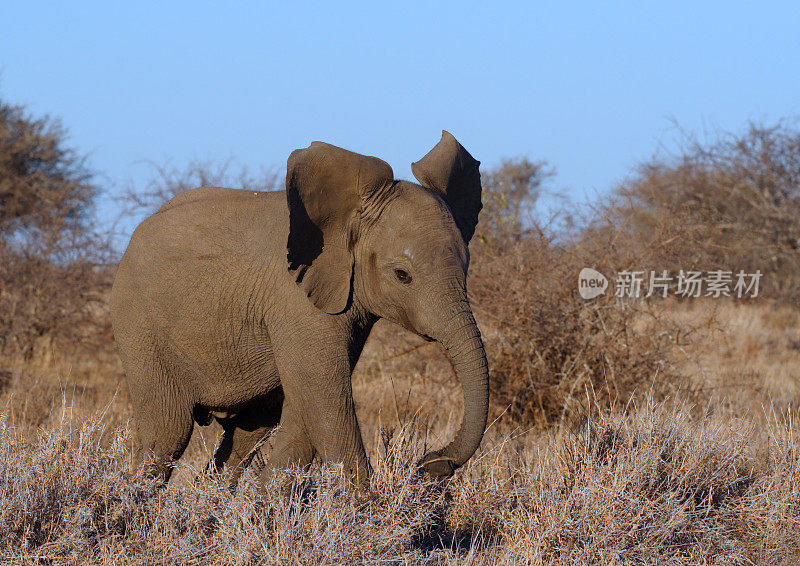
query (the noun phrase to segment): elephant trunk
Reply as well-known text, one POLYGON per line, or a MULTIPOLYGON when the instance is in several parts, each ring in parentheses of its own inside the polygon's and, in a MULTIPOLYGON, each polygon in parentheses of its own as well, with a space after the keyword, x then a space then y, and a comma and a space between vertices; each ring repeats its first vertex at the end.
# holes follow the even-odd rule
POLYGON ((454 469, 463 465, 474 453, 480 444, 485 430, 488 413, 488 395, 489 389, 487 360, 480 333, 466 299, 461 299, 456 310, 457 313, 442 330, 441 335, 435 337, 444 347, 463 388, 464 404, 461 425, 452 442, 443 448, 425 457, 422 463, 429 472, 435 475, 451 475, 454 469))

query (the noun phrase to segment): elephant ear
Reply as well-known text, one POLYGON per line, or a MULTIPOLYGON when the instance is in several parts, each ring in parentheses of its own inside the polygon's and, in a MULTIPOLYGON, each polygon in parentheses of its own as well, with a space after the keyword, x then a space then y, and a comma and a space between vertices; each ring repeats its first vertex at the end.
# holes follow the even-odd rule
POLYGON ((288 269, 314 305, 330 314, 338 314, 347 309, 350 301, 353 270, 352 249, 357 232, 359 211, 365 200, 393 183, 393 172, 389 165, 378 158, 361 155, 321 142, 313 142, 308 148, 295 150, 287 160, 286 190, 290 219, 287 246, 288 269))
POLYGON ((482 208, 481 197, 481 185, 479 168, 480 162, 474 159, 452 134, 443 130, 441 140, 420 160, 412 164, 412 172, 421 185, 440 193, 452 211, 456 223, 466 243, 468 243, 474 233, 479 213, 482 208))

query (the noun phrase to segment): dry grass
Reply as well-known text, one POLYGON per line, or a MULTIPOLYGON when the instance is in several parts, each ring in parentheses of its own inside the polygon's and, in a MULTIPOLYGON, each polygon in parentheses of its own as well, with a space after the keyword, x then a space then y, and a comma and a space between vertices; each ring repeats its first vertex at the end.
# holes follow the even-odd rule
POLYGON ((127 473, 127 428, 108 431, 98 419, 75 423, 68 417, 58 425, 41 430, 35 439, 25 440, 12 428, 2 426, 0 446, 4 463, 0 475, 4 487, 0 507, 0 543, 4 556, 9 560, 80 563, 253 563, 340 563, 392 561, 411 549, 417 537, 431 522, 443 496, 441 490, 413 471, 415 451, 406 449, 407 437, 401 436, 389 443, 387 455, 378 459, 372 487, 361 496, 350 491, 338 468, 317 468, 306 474, 287 472, 292 486, 288 493, 282 488, 286 478, 278 477, 262 491, 248 480, 232 495, 224 478, 205 476, 189 468, 196 481, 162 490, 127 473))
POLYGON ((526 442, 509 442, 484 453, 452 481, 441 486, 416 473, 414 463, 422 453, 422 441, 412 425, 402 428, 376 452, 371 486, 361 494, 352 491, 336 467, 315 467, 307 473, 287 472, 292 487, 285 492, 286 477, 277 477, 262 491, 248 480, 232 495, 224 477, 204 476, 197 467, 181 464, 193 480, 161 490, 128 474, 127 428, 109 430, 99 418, 80 422, 68 415, 29 438, 3 418, 0 430, 0 553, 9 561, 34 563, 331 564, 354 563, 582 563, 795 563, 800 557, 800 455, 795 414, 773 416, 766 437, 755 434, 751 423, 734 419, 694 420, 688 411, 649 404, 640 408, 579 422, 575 430, 526 442))
POLYGON ((358 412, 375 470, 370 489, 354 494, 335 467, 287 473, 293 487, 285 493, 286 477, 276 479, 262 492, 248 479, 234 495, 228 491, 225 477, 208 477, 201 472, 217 439, 214 428, 200 429, 169 488, 160 491, 128 474, 128 405, 116 357, 37 355, 34 361, 7 360, 5 385, 0 398, 0 553, 13 563, 169 563, 224 564, 459 563, 492 564, 658 563, 787 564, 800 560, 800 447, 797 438, 798 313, 784 306, 711 302, 660 304, 661 317, 680 325, 700 328, 690 342, 674 339, 669 361, 693 387, 694 406, 648 399, 596 406, 582 417, 571 411, 568 426, 526 430, 501 425, 505 415, 490 428, 480 452, 452 481, 441 486, 415 473, 413 464, 427 445, 440 443, 454 429, 460 409, 455 381, 439 349, 384 323, 378 326, 353 377, 358 412))
POLYGON ((783 413, 800 405, 800 311, 786 304, 764 302, 744 303, 708 300, 701 304, 675 302, 665 306, 662 315, 669 318, 676 327, 695 329, 691 336, 679 336, 674 345, 672 357, 677 372, 691 377, 689 387, 694 398, 703 402, 712 410, 717 409, 760 419, 766 411, 783 413))

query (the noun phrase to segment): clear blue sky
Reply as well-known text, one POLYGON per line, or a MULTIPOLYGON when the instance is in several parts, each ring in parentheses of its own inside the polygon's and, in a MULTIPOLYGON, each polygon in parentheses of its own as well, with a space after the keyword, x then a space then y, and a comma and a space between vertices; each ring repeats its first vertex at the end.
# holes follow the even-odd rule
POLYGON ((110 195, 129 179, 142 184, 151 174, 141 160, 167 161, 179 167, 193 158, 236 159, 252 168, 283 166, 290 151, 319 139, 386 159, 400 178, 410 177, 410 165, 437 141, 442 127, 449 130, 488 167, 504 156, 524 155, 549 161, 559 172, 552 185, 569 188, 576 200, 610 188, 638 162, 677 137, 671 120, 694 132, 712 127, 739 130, 750 120, 768 121, 800 115, 800 2, 481 2, 314 2, 4 2, 0 8, 0 97, 59 118, 70 133, 70 144, 88 156, 110 195))

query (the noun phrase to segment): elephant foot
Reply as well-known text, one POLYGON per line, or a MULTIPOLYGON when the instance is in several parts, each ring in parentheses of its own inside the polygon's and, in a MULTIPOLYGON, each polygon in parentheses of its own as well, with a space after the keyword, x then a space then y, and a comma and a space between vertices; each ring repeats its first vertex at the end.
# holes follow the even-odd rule
POLYGON ((436 452, 432 452, 424 456, 417 465, 427 473, 436 478, 447 478, 453 476, 454 472, 457 467, 452 459, 436 452))

